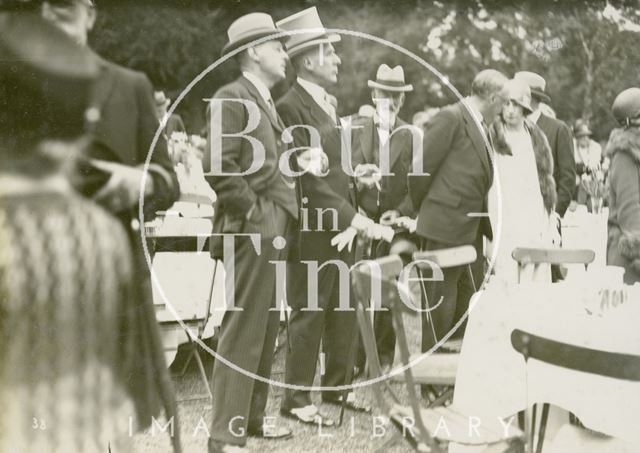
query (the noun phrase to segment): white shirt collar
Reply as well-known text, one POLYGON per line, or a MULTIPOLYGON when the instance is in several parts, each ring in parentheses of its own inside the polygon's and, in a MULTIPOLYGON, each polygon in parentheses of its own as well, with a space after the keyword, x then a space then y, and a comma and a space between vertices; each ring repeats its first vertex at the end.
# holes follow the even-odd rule
POLYGON ((541 115, 541 111, 539 109, 528 115, 528 119, 537 124, 538 121, 541 115))
POLYGON ((469 109, 472 114, 478 121, 481 125, 484 120, 482 113, 476 108, 473 102, 471 102, 470 98, 465 98, 464 103, 469 109))
POLYGON ((270 91, 266 85, 258 77, 251 73, 243 70, 242 75, 254 85, 258 91, 261 97, 268 103, 272 99, 270 91))
POLYGON ((326 102, 327 94, 326 90, 324 88, 317 84, 301 78, 297 76, 297 81, 312 97, 318 104, 322 106, 326 102))

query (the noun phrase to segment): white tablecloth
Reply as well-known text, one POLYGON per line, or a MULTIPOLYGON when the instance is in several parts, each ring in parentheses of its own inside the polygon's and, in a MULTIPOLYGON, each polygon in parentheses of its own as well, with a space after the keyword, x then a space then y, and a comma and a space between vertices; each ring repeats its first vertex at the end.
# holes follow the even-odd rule
POLYGON ((510 334, 516 328, 547 338, 594 349, 640 355, 640 286, 624 287, 628 295, 626 303, 590 316, 585 309, 599 306, 600 299, 598 287, 585 284, 578 286, 575 282, 532 286, 526 285, 489 284, 486 290, 475 295, 462 348, 453 402, 457 408, 467 415, 508 417, 525 408, 526 403, 547 402, 572 412, 588 427, 607 434, 640 444, 640 430, 637 423, 640 418, 640 383, 619 380, 576 371, 531 360, 526 367, 523 357, 511 347, 510 334))

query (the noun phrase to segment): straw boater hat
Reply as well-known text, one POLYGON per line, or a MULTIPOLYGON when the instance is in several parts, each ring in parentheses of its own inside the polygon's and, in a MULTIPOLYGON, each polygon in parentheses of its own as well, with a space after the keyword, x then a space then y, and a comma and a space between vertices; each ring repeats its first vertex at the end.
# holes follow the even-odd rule
POLYGON ((528 85, 524 81, 516 79, 512 79, 507 82, 504 87, 505 90, 508 94, 508 98, 520 106, 524 109, 526 114, 529 114, 533 112, 531 105, 531 91, 528 85))
POLYGON ((545 79, 541 76, 533 72, 527 71, 520 71, 515 74, 514 79, 519 80, 527 84, 531 90, 531 94, 533 98, 546 103, 550 103, 551 101, 550 97, 546 93, 545 89, 546 87, 546 83, 545 79))
POLYGON ((292 33, 287 42, 287 52, 290 58, 311 47, 317 45, 337 42, 341 40, 340 35, 333 33, 329 34, 323 25, 317 11, 316 7, 311 7, 281 20, 276 23, 277 27, 289 32, 300 31, 299 33, 292 33))
POLYGON ((574 129, 574 135, 575 137, 592 136, 593 134, 589 127, 587 123, 583 122, 578 122, 580 123, 577 123, 574 129))
POLYGON ((378 69, 375 81, 369 80, 367 85, 371 88, 376 88, 388 91, 399 92, 406 92, 414 90, 412 84, 405 84, 404 72, 402 67, 399 64, 392 69, 387 64, 382 64, 378 69))
MULTIPOLYGON (((227 33, 229 41, 224 47, 222 51, 223 56, 234 50, 255 40, 279 33, 283 31, 276 27, 271 16, 265 13, 250 13, 235 20, 228 29, 227 33)), ((279 40, 284 43, 288 37, 283 35, 281 36, 272 38, 279 40)))

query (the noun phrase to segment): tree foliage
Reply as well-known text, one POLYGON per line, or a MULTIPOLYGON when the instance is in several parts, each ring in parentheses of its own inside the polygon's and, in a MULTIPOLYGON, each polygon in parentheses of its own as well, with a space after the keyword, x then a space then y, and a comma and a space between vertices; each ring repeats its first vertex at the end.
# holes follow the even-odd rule
MULTIPOLYGON (((152 2, 101 2, 98 22, 91 40, 97 51, 107 58, 145 72, 158 89, 165 89, 173 99, 201 72, 218 59, 226 40, 226 29, 236 17, 251 11, 265 11, 278 19, 313 5, 317 6, 326 27, 365 33, 401 46, 433 66, 463 95, 467 94, 474 75, 483 68, 492 67, 512 76, 517 70, 532 70, 546 77, 547 88, 559 117, 569 122, 582 117, 590 121, 598 139, 605 139, 615 123, 610 113, 611 102, 617 93, 628 86, 640 86, 640 13, 637 2, 567 1, 508 2, 495 0, 456 1, 452 2, 420 0, 340 2, 336 0, 273 2, 262 0, 229 1, 195 0, 156 0, 152 2)), ((409 120, 416 111, 455 102, 456 96, 446 83, 412 58, 383 44, 360 37, 344 35, 339 50, 342 60, 339 85, 335 88, 341 114, 354 113, 362 104, 371 102, 366 80, 373 78, 379 63, 402 64, 408 81, 414 85, 415 91, 408 96, 402 115, 409 120)), ((176 109, 184 116, 191 131, 197 132, 204 123, 205 98, 211 96, 217 88, 238 76, 234 62, 226 62, 211 72, 195 86, 176 109)))

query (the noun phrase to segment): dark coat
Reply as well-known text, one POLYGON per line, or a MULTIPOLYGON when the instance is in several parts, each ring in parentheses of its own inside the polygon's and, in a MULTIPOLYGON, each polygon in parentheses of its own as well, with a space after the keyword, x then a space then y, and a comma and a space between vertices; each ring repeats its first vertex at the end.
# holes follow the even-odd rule
MULTIPOLYGON (((303 125, 314 127, 319 134, 321 147, 328 157, 329 165, 328 176, 320 177, 307 173, 298 178, 299 197, 301 201, 300 208, 308 211, 308 223, 301 214, 300 221, 300 228, 296 250, 298 255, 293 257, 294 260, 314 260, 321 261, 340 258, 340 254, 335 247, 330 244, 331 239, 350 225, 357 211, 353 204, 353 187, 352 178, 343 171, 341 163, 342 141, 341 131, 331 117, 315 102, 311 96, 297 81, 276 105, 278 110, 286 126, 303 125), (332 211, 336 213, 337 221, 334 226, 332 211), (319 212, 323 212, 321 226, 319 222, 319 212)), ((293 146, 298 147, 309 147, 311 142, 309 130, 299 127, 293 130, 293 146)))
MULTIPOLYGON (((88 152, 91 157, 120 163, 132 166, 141 166, 145 163, 155 136, 159 128, 151 84, 143 73, 137 72, 100 59, 101 73, 96 84, 95 95, 91 104, 101 110, 100 120, 91 128, 95 143, 88 152)), ((158 139, 152 152, 149 168, 149 177, 153 178, 154 193, 145 199, 145 218, 151 220, 157 211, 169 208, 179 196, 179 187, 167 149, 167 145, 163 134, 158 134, 158 139)), ((85 169, 83 180, 79 182, 85 195, 92 195, 107 178, 102 179, 89 169, 85 169)), ((133 218, 137 217, 137 208, 127 215, 133 218)))
MULTIPOLYGON (((403 216, 413 217, 415 214, 408 191, 407 176, 411 171, 413 137, 410 131, 406 129, 397 129, 408 124, 398 118, 396 124, 396 128, 390 137, 389 144, 389 168, 392 175, 383 176, 380 182, 381 190, 379 194, 376 188, 369 189, 365 188, 358 191, 357 196, 358 204, 374 221, 378 222, 381 215, 390 210, 396 210, 403 216)), ((353 135, 359 146, 354 146, 354 153, 352 157, 353 169, 359 164, 372 163, 379 166, 379 161, 374 157, 378 155, 380 143, 377 129, 372 118, 363 117, 353 122, 354 131, 353 135)))
MULTIPOLYGON (((233 134, 244 130, 248 125, 249 114, 245 105, 230 99, 241 99, 253 102, 258 108, 260 116, 257 126, 246 134, 261 143, 264 148, 264 161, 256 171, 240 176, 230 176, 226 174, 212 174, 212 152, 220 153, 222 170, 226 173, 240 173, 249 169, 254 160, 254 151, 251 141, 242 137, 223 137, 220 142, 221 150, 211 150, 212 140, 211 131, 207 131, 208 145, 203 158, 203 166, 206 179, 217 194, 213 229, 213 233, 249 233, 260 234, 265 237, 273 237, 284 234, 283 226, 286 222, 286 212, 292 217, 297 217, 297 205, 294 181, 279 170, 279 160, 284 148, 280 135, 283 129, 283 125, 278 117, 272 115, 266 103, 252 82, 242 76, 231 83, 220 88, 214 95, 214 99, 226 99, 217 111, 207 111, 208 117, 216 121, 219 117, 222 134, 233 134), (251 209, 251 216, 247 218, 251 209)), ((218 241, 212 241, 214 255, 219 256, 218 241)))
POLYGON ((554 165, 554 171, 553 175, 556 184, 557 196, 556 212, 562 217, 565 213, 570 203, 574 193, 576 185, 576 169, 572 135, 569 127, 563 122, 557 119, 541 114, 537 122, 537 126, 543 131, 547 138, 551 149, 554 165))
POLYGON ((440 111, 427 125, 423 141, 423 170, 429 175, 408 176, 409 192, 414 206, 418 211, 417 234, 428 239, 449 245, 474 244, 481 233, 492 240, 492 231, 487 212, 487 195, 493 180, 492 163, 481 131, 467 109, 459 102, 440 111))
POLYGON ((607 264, 625 267, 626 272, 624 278, 625 283, 630 284, 640 281, 640 128, 613 129, 604 153, 611 159, 609 174, 610 189, 609 204, 608 237, 607 264))

